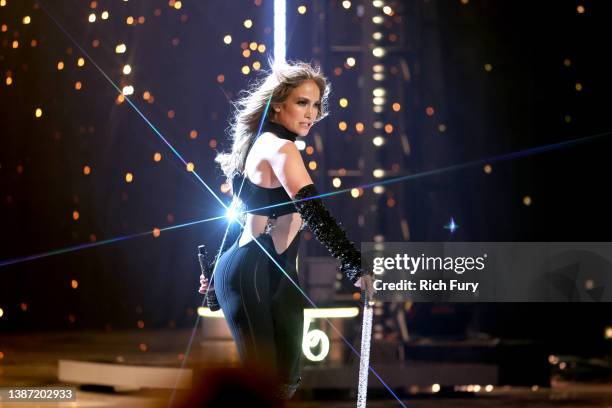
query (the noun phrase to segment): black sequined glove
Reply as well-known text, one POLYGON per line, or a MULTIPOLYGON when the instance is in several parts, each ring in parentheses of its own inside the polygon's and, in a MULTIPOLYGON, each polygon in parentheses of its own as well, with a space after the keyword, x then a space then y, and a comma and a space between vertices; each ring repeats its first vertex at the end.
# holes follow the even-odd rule
POLYGON ((340 260, 341 264, 339 270, 354 284, 364 273, 361 267, 361 254, 352 242, 348 240, 346 233, 341 226, 329 212, 320 198, 312 198, 319 196, 314 184, 309 184, 301 188, 297 193, 294 199, 296 201, 294 204, 303 219, 315 236, 318 241, 325 246, 334 257, 340 260))
POLYGON ((213 284, 214 277, 212 275, 214 268, 214 262, 209 259, 204 245, 200 245, 198 248, 198 258, 200 265, 202 273, 208 281, 208 285, 209 287, 206 294, 206 299, 207 305, 211 311, 216 311, 220 309, 220 306, 217 299, 213 284))

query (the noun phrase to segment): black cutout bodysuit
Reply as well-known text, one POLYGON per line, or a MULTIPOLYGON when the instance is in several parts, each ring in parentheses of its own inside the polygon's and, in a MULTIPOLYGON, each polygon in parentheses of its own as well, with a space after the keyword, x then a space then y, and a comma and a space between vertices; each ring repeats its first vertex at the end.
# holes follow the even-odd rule
MULTIPOLYGON (((241 247, 239 243, 242 233, 229 248, 220 256, 214 278, 217 297, 237 347, 242 363, 272 372, 282 385, 279 393, 282 398, 291 398, 301 380, 300 373, 304 319, 303 311, 306 304, 300 292, 280 269, 279 264, 295 284, 299 284, 296 266, 296 259, 300 240, 301 228, 283 253, 277 253, 268 228, 261 234, 241 247)), ((289 196, 282 186, 277 188, 266 188, 255 185, 243 174, 232 179, 233 193, 241 199, 246 211, 267 216, 271 219, 297 211, 289 196)), ((281 138, 295 141, 296 135, 277 123, 265 122, 261 132, 270 132, 281 138)))

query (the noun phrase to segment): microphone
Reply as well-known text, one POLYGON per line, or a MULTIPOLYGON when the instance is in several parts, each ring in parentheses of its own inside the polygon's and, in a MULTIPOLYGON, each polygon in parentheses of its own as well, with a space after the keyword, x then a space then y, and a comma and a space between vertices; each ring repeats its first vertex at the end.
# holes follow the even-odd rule
POLYGON ((202 273, 208 281, 208 287, 206 297, 206 301, 207 305, 211 311, 215 311, 220 310, 220 306, 217 299, 213 284, 212 277, 213 269, 213 265, 210 261, 206 250, 205 245, 198 245, 198 258, 202 273))

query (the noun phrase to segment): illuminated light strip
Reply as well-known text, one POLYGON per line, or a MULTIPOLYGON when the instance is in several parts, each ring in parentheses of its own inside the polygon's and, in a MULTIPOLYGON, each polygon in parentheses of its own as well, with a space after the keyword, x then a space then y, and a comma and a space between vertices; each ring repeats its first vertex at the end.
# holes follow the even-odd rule
MULTIPOLYGON (((113 238, 95 242, 73 246, 24 257, 11 259, 0 261, 0 268, 3 267, 19 263, 38 259, 60 254, 62 254, 109 244, 143 236, 147 236, 152 234, 153 230, 150 230, 145 232, 137 233, 125 236, 113 238)), ((211 221, 225 218, 224 215, 182 224, 159 229, 160 233, 162 232, 211 221)))
MULTIPOLYGON (((351 318, 359 315, 359 309, 356 307, 348 307, 344 308, 304 308, 304 317, 313 319, 320 318, 351 318)), ((198 307, 198 315, 202 317, 217 318, 225 318, 222 310, 212 311, 207 307, 198 307)))
POLYGON ((286 55, 286 0, 274 0, 274 58, 275 62, 284 62, 286 55))

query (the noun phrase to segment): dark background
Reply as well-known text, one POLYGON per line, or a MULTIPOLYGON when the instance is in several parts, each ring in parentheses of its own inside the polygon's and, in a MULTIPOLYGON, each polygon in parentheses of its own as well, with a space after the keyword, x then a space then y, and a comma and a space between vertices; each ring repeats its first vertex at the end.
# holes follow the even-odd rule
MULTIPOLYGON (((119 86, 134 85, 132 99, 137 108, 227 204, 230 198, 220 192, 223 177, 212 161, 217 151, 229 148, 225 135, 232 99, 258 76, 251 65, 257 60, 267 69, 267 56, 273 49, 272 2, 185 1, 178 10, 166 1, 133 1, 127 3, 74 1, 57 2, 9 1, 0 11, 1 34, 0 65, 3 77, 0 87, 0 262, 121 237, 131 238, 0 267, 0 331, 135 328, 139 320, 148 328, 192 326, 199 303, 196 245, 219 248, 226 221, 219 220, 163 231, 157 239, 148 232, 221 215, 221 207, 126 101, 117 105, 117 92, 83 51, 119 86), (241 42, 265 44, 267 52, 242 57, 241 42), (145 17, 143 24, 126 25, 127 16, 145 17), (115 54, 115 44, 126 43, 127 53, 115 54), (152 104, 142 99, 145 90, 155 96, 152 104), (129 62, 133 73, 124 76, 120 69, 129 62), (87 23, 89 13, 97 13, 97 22, 87 23), (33 116, 37 106, 44 110, 41 119, 33 116), (233 35, 231 45, 223 44, 225 34, 233 35), (134 182, 125 182, 125 173, 133 172, 134 182), (254 25, 248 30, 242 22, 249 17, 254 25), (241 74, 243 64, 251 67, 250 75, 241 74), (107 21, 99 17, 104 9, 111 14, 107 21), (153 162, 154 152, 162 153, 162 161, 153 162), (77 58, 85 57, 85 66, 77 67, 77 58), (83 175, 83 166, 91 166, 91 174, 83 175), (25 15, 32 17, 29 25, 21 22, 25 15)), ((375 85, 387 89, 387 105, 400 100, 402 110, 371 114, 371 65, 368 4, 355 1, 347 11, 339 1, 304 1, 308 11, 302 16, 293 2, 287 4, 288 58, 317 62, 332 82, 331 113, 305 140, 315 151, 303 159, 318 162, 311 174, 322 192, 333 191, 332 180, 339 169, 355 170, 342 179, 342 189, 376 181, 368 170, 379 166, 395 177, 476 161, 475 165, 388 185, 383 195, 366 188, 356 200, 346 193, 325 199, 354 241, 609 241, 610 134, 579 143, 560 144, 610 131, 611 63, 606 41, 610 15, 608 2, 426 1, 387 2, 395 11, 380 28, 388 55, 376 62, 385 66, 386 78, 375 85), (382 133, 373 121, 394 125, 383 148, 376 148, 366 139, 382 133), (493 157, 523 150, 516 158, 496 161, 493 157), (459 226, 453 233, 446 226, 452 217, 459 226), (358 59, 354 68, 345 64, 349 55, 358 59), (343 96, 350 101, 346 110, 337 104, 343 96), (545 152, 527 150, 544 146, 554 147, 545 152), (340 121, 348 122, 347 132, 337 128, 340 121), (354 130, 359 121, 365 123, 365 132, 354 130), (490 175, 482 169, 487 162, 493 167, 490 175), (409 154, 401 139, 409 140, 409 154)), ((432 305, 414 305, 409 317, 415 333, 440 336, 464 333, 467 327, 507 338, 542 339, 554 352, 599 353, 609 349, 602 333, 612 313, 609 304, 554 304, 451 305, 444 310, 432 305)), ((302 257, 325 255, 326 251, 311 239, 302 245, 302 257)))

